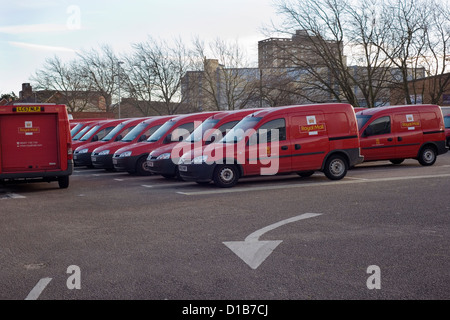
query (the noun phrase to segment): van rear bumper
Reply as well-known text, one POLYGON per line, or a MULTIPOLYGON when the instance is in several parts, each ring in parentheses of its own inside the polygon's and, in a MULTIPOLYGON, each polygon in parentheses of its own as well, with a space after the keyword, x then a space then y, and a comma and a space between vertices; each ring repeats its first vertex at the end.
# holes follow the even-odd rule
POLYGON ((57 180, 58 177, 64 176, 68 176, 72 174, 74 165, 72 160, 68 160, 67 166, 67 170, 61 171, 50 171, 28 172, 20 172, 4 173, 0 173, 0 180, 11 179, 35 179, 44 178, 44 180, 57 180))

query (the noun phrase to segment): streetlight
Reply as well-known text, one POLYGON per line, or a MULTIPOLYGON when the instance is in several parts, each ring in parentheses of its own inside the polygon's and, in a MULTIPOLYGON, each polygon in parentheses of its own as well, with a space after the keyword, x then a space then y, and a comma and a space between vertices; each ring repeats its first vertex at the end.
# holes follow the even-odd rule
POLYGON ((120 65, 124 63, 123 61, 119 61, 117 62, 118 70, 118 94, 119 98, 118 107, 118 117, 120 120, 121 116, 121 84, 120 69, 120 65))

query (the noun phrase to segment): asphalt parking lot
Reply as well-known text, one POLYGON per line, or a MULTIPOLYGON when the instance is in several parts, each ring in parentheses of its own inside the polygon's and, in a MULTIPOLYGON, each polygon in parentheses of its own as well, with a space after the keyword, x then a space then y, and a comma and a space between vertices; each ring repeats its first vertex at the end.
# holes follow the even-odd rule
POLYGON ((293 175, 241 179, 236 187, 227 189, 165 179, 159 176, 142 177, 123 173, 76 167, 68 189, 59 189, 56 183, 40 183, 13 185, 0 185, 0 218, 2 229, 0 236, 0 299, 5 300, 116 300, 335 300, 421 300, 450 299, 450 153, 438 157, 434 166, 422 167, 414 160, 407 160, 401 165, 379 162, 362 164, 351 170, 342 181, 330 181, 320 172, 306 179, 293 175))

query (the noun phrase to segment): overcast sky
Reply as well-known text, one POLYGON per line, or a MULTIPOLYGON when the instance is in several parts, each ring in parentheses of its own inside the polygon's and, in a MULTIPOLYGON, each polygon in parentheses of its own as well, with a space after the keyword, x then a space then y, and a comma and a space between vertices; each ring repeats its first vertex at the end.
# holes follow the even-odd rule
POLYGON ((18 95, 23 82, 30 82, 29 78, 35 71, 43 66, 45 58, 56 55, 65 60, 74 58, 76 52, 98 48, 102 44, 111 45, 118 54, 130 51, 131 44, 146 41, 148 36, 170 40, 180 36, 187 44, 196 36, 206 41, 218 38, 231 41, 237 41, 247 49, 252 58, 257 59, 257 42, 266 38, 260 30, 263 26, 277 19, 272 0, 88 0, 20 0, 16 1, 0 0, 1 7, 0 30, 0 94, 13 92, 18 95))

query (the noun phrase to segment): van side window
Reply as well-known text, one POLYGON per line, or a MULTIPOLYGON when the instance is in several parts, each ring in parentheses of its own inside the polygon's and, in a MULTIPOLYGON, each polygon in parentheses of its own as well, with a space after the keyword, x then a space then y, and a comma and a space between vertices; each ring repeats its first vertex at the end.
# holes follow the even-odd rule
POLYGON ((371 136, 376 135, 387 134, 391 132, 391 120, 389 116, 385 116, 375 120, 371 123, 369 125, 365 130, 364 132, 364 136, 371 136))
POLYGON ((194 124, 193 122, 189 122, 181 125, 178 127, 172 132, 171 139, 172 142, 177 142, 182 140, 186 138, 189 134, 193 132, 194 128, 194 124))
POLYGON ((256 140, 255 137, 250 137, 249 141, 249 145, 271 142, 280 141, 286 140, 286 127, 285 118, 277 119, 268 122, 262 125, 258 130, 256 134, 256 140), (276 129, 277 134, 271 131, 276 129))

